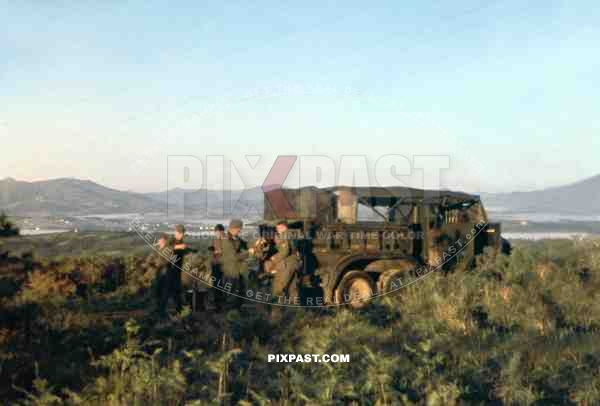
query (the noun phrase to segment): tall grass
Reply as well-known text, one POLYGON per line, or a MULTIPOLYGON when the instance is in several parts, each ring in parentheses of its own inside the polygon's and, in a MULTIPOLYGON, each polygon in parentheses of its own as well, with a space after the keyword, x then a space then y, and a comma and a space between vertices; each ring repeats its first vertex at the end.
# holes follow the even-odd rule
POLYGON ((511 257, 496 256, 489 252, 480 258, 475 270, 447 275, 431 274, 417 284, 379 300, 361 311, 352 312, 341 308, 317 310, 291 309, 282 311, 278 318, 268 316, 264 311, 245 309, 222 316, 207 313, 200 317, 182 317, 179 323, 161 327, 150 317, 138 317, 136 321, 106 320, 100 316, 103 310, 130 309, 129 301, 148 304, 150 278, 144 278, 145 260, 131 258, 120 262, 129 276, 123 285, 103 285, 110 259, 100 261, 99 277, 91 282, 88 298, 77 298, 77 289, 60 279, 75 265, 62 263, 34 265, 13 294, 2 299, 9 310, 3 317, 0 333, 0 358, 3 383, 17 376, 27 395, 11 387, 2 393, 26 404, 178 404, 259 404, 270 405, 319 404, 413 404, 436 405, 480 404, 600 404, 600 333, 600 248, 593 242, 552 241, 518 245, 511 257), (350 363, 267 363, 267 354, 350 354, 350 363), (32 367, 37 361, 40 374, 18 375, 18 367, 32 367), (45 355, 34 346, 43 346, 45 355), (62 359, 58 367, 50 364, 62 359))

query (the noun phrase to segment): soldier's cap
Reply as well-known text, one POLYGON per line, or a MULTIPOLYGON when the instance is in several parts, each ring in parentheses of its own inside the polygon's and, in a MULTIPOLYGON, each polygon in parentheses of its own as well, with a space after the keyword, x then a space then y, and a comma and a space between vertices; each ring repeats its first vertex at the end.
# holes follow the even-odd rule
POLYGON ((229 229, 240 229, 243 227, 243 223, 242 220, 238 219, 232 219, 229 224, 229 229))
POLYGON ((175 226, 175 230, 176 232, 185 233, 185 229, 184 225, 180 224, 178 224, 175 226))

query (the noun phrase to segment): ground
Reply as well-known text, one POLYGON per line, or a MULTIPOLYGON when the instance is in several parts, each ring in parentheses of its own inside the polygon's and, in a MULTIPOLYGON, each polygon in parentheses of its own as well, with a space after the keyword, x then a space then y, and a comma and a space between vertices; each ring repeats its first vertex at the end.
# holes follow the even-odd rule
POLYGON ((290 309, 274 312, 265 307, 248 306, 221 315, 212 310, 192 315, 188 309, 165 323, 158 323, 148 311, 151 307, 152 264, 135 250, 126 250, 123 258, 114 251, 133 236, 121 234, 95 239, 88 247, 76 252, 76 246, 91 237, 51 237, 2 242, 0 251, 11 251, 0 259, 0 291, 2 310, 0 324, 0 399, 7 403, 44 404, 402 404, 598 404, 600 400, 600 245, 595 241, 551 241, 518 243, 511 257, 484 255, 473 272, 431 275, 419 283, 380 300, 357 312, 342 308, 290 309), (349 354, 349 363, 268 362, 268 354, 349 354), (70 247, 72 256, 52 257, 54 245, 70 247), (21 256, 19 248, 34 247, 33 257, 21 256))

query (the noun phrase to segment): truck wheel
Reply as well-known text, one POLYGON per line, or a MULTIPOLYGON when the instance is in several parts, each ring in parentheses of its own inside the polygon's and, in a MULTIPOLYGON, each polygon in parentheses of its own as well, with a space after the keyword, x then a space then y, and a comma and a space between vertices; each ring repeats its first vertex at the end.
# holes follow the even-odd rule
POLYGON ((378 283, 378 293, 381 295, 390 293, 398 291, 403 285, 403 279, 409 272, 397 269, 391 269, 384 272, 379 276, 378 283))
POLYGON ((336 303, 341 304, 345 304, 354 309, 362 308, 366 306, 374 294, 374 287, 373 282, 366 272, 358 271, 349 271, 341 280, 336 291, 336 303))

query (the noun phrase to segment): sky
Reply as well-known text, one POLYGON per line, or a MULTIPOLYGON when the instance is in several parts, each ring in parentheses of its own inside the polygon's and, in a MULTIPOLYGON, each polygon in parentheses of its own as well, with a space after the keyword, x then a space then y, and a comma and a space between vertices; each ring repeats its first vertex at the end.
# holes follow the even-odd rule
MULTIPOLYGON (((161 2, 151 1, 101 2, 31 1, 11 2, 2 0, 0 20, 0 142, 3 149, 0 176, 30 181, 62 177, 86 178, 117 189, 145 192, 169 189, 169 156, 194 155, 206 166, 193 172, 203 186, 214 188, 220 182, 209 179, 207 156, 222 156, 229 184, 261 185, 279 155, 326 156, 334 162, 334 171, 342 172, 342 156, 365 155, 368 175, 356 183, 372 182, 377 160, 386 155, 401 155, 413 163, 416 156, 448 156, 450 164, 442 176, 443 187, 482 192, 529 190, 565 184, 600 174, 600 113, 600 6, 592 1, 515 1, 421 2, 414 4, 395 2, 260 2, 161 2), (262 156, 254 168, 247 157, 262 156)), ((423 186, 424 172, 415 166, 402 180, 412 186, 423 186)), ((296 183, 300 169, 294 168, 285 185, 296 183)))

